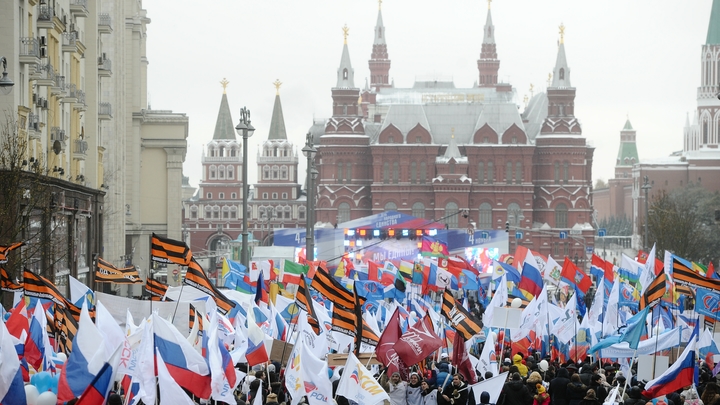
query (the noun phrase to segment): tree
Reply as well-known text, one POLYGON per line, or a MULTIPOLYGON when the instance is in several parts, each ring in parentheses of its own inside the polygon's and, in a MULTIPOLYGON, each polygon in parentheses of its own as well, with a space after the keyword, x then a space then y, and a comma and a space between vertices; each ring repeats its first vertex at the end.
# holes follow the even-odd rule
POLYGON ((632 223, 629 218, 625 214, 624 216, 618 217, 612 216, 598 221, 599 228, 605 228, 607 231, 607 236, 628 236, 632 235, 632 223))
POLYGON ((607 188, 608 186, 607 182, 604 180, 600 178, 598 180, 597 178, 594 188, 595 190, 607 188))
POLYGON ((668 193, 663 190, 655 196, 649 207, 648 220, 648 241, 657 244, 658 257, 662 257, 661 252, 667 250, 685 259, 703 263, 707 263, 714 258, 720 246, 720 237, 718 224, 714 223, 714 210, 720 206, 720 192, 711 192, 698 185, 689 185, 681 189, 668 193))

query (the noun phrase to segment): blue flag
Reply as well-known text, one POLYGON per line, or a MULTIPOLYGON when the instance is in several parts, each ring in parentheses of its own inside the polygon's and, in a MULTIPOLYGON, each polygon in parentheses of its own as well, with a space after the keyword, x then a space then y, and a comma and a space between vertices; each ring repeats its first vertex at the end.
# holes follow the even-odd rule
POLYGON ((628 342, 631 349, 637 350, 641 338, 646 332, 646 320, 650 307, 647 307, 629 319, 627 321, 627 325, 620 339, 621 343, 623 341, 628 342))

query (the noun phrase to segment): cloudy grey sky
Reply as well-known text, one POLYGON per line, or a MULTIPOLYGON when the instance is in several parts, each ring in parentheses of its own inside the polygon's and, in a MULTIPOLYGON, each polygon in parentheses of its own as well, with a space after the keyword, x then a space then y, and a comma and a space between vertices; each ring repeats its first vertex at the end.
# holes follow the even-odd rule
MULTIPOLYGON (((351 30, 348 41, 357 86, 361 88, 369 75, 368 66, 378 8, 376 0, 216 0, 200 3, 189 0, 143 0, 152 22, 147 29, 148 89, 152 108, 188 113, 191 122, 184 173, 197 185, 203 146, 211 139, 223 90, 219 83, 225 76, 230 82, 227 92, 233 118, 237 123, 240 107, 247 106, 252 112, 252 121, 257 130, 250 143, 250 181, 256 182, 256 149, 267 137, 275 92, 272 82, 278 79, 284 83, 280 91, 289 139, 300 149, 313 118, 327 118, 331 112, 330 89, 335 83, 343 42, 341 27, 346 23, 351 30)), ((577 88, 576 115, 581 121, 584 135, 595 148, 593 178, 611 179, 619 144, 619 133, 628 116, 637 132, 640 160, 665 156, 682 148, 682 137, 686 114, 694 112, 700 73, 700 52, 706 36, 712 0, 542 0, 496 0, 492 2, 501 80, 512 84, 517 92, 516 102, 521 106, 532 82, 536 91, 543 91, 556 58, 559 23, 566 25, 565 42, 572 83, 577 88)), ((457 87, 471 87, 478 77, 477 63, 487 11, 487 0, 383 0, 382 9, 391 66, 390 75, 397 87, 410 87, 416 78, 452 78, 457 87)))

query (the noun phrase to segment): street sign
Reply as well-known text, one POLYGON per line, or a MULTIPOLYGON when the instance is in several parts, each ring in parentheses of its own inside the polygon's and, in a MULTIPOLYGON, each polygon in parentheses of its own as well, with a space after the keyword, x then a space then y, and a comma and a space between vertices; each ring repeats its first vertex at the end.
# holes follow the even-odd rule
POLYGON ((599 228, 598 231, 598 236, 601 237, 605 237, 607 232, 606 228, 599 228))
POLYGON ((516 239, 522 239, 524 235, 523 232, 519 231, 516 231, 515 236, 516 239))
POLYGON ((481 238, 484 239, 489 239, 490 237, 490 236, 489 232, 484 231, 482 232, 481 233, 481 238))
POLYGON ((594 250, 594 247, 592 246, 586 246, 586 253, 588 254, 592 254, 594 250))
POLYGON ((567 239, 568 233, 565 231, 560 231, 559 234, 559 238, 562 239, 567 239))

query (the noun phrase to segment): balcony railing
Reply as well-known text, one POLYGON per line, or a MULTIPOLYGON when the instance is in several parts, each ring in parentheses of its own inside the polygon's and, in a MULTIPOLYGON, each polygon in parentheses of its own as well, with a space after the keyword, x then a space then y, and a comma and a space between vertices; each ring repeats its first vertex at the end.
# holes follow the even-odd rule
POLYGON ((70 12, 80 17, 88 17, 89 14, 87 6, 87 0, 70 0, 70 12))
POLYGON ((62 101, 64 102, 62 103, 72 103, 76 102, 77 98, 77 89, 76 85, 72 83, 69 83, 65 85, 65 92, 66 94, 62 101))
POLYGON ((46 4, 41 4, 38 8, 38 15, 37 19, 39 28, 52 28, 52 20, 55 15, 55 12, 53 8, 46 4))
POLYGON ((37 84, 41 86, 51 86, 55 85, 56 72, 53 66, 49 62, 46 64, 38 64, 37 69, 36 67, 37 84))
POLYGON ((66 87, 65 80, 65 76, 56 75, 55 80, 55 84, 51 89, 51 93, 54 95, 59 96, 61 97, 65 95, 66 87))
POLYGON ((88 142, 82 139, 75 139, 74 144, 73 153, 82 155, 86 155, 87 154, 88 146, 88 142))
POLYGON ((33 37, 24 37, 20 39, 19 59, 20 63, 25 63, 30 64, 39 62, 40 52, 40 48, 38 39, 33 37))
POLYGON ((76 100, 73 104, 73 108, 80 111, 84 111, 86 110, 85 95, 84 91, 78 89, 76 92, 76 100))
POLYGON ((98 118, 101 119, 108 119, 112 117, 112 104, 108 102, 100 102, 98 106, 98 118))
POLYGON ((60 129, 60 127, 52 127, 51 130, 51 141, 56 141, 65 142, 66 140, 66 135, 64 130, 60 129))
POLYGON ((104 57, 100 57, 99 59, 98 57, 98 70, 99 75, 109 77, 112 71, 112 64, 111 60, 104 57))
POLYGON ((34 132, 39 132, 39 115, 35 114, 31 112, 28 116, 27 122, 28 126, 28 131, 31 135, 34 132))
POLYGON ((78 38, 78 34, 75 30, 71 32, 64 32, 62 35, 62 46, 64 52, 75 52, 77 49, 77 45, 76 43, 78 38))
POLYGON ((111 17, 109 13, 100 13, 98 16, 98 29, 100 33, 108 33, 112 32, 112 21, 111 17))

